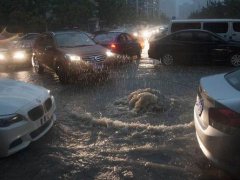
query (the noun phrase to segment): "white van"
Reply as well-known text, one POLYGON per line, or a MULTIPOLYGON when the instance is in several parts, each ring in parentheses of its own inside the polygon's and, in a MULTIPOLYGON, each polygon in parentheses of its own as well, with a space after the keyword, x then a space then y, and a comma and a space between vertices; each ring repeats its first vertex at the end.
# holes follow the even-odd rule
POLYGON ((198 29, 207 30, 217 34, 221 36, 226 40, 229 41, 233 40, 234 41, 240 41, 240 19, 188 19, 186 20, 172 20, 169 25, 168 30, 168 34, 181 30, 190 29, 198 29))

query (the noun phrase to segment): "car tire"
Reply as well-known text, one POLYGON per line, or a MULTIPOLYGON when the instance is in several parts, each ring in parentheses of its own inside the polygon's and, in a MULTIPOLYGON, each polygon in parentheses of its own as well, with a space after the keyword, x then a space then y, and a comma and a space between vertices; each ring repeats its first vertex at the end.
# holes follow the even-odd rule
POLYGON ((42 74, 44 72, 44 68, 39 62, 36 58, 37 57, 33 57, 32 60, 32 64, 34 68, 35 72, 39 73, 37 74, 42 74))
POLYGON ((161 60, 162 64, 166 66, 170 66, 174 64, 175 59, 174 56, 169 53, 167 53, 161 56, 161 60))
POLYGON ((234 67, 239 67, 240 65, 240 53, 235 53, 237 54, 233 54, 230 58, 230 65, 234 67))
POLYGON ((63 66, 61 65, 57 65, 56 68, 56 73, 58 76, 59 77, 59 81, 63 84, 68 84, 69 82, 69 76, 64 70, 63 66))

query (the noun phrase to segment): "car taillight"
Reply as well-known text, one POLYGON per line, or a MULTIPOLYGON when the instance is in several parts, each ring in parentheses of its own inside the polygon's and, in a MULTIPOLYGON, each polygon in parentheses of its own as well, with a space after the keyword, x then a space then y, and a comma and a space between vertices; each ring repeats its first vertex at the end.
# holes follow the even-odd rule
POLYGON ((214 127, 216 122, 227 126, 236 127, 240 127, 240 114, 231 110, 227 108, 210 108, 209 111, 209 124, 214 127))
POLYGON ((116 45, 115 44, 111 44, 110 46, 112 49, 116 49, 116 45))

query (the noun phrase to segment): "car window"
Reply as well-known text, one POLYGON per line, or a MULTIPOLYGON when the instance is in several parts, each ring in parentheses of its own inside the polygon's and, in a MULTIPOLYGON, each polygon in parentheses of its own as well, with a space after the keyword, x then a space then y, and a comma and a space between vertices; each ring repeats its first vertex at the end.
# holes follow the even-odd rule
POLYGON ((178 33, 173 36, 172 40, 179 41, 193 41, 193 36, 192 32, 180 32, 182 33, 178 33))
POLYGON ((173 23, 172 26, 171 31, 174 32, 187 29, 200 29, 201 27, 201 23, 173 23))
POLYGON ((236 32, 240 32, 240 22, 237 22, 233 23, 233 30, 236 32))
POLYGON ((197 32, 199 33, 195 33, 196 40, 200 42, 211 42, 212 40, 212 38, 210 34, 209 33, 201 32, 197 32))
POLYGON ((226 75, 225 76, 226 79, 229 83, 231 85, 236 89, 239 91, 240 91, 240 70, 236 70, 238 71, 235 71, 226 75))
POLYGON ((131 42, 135 40, 132 38, 133 37, 128 34, 125 34, 127 41, 131 42))
POLYGON ((48 36, 46 36, 44 40, 44 44, 45 48, 47 46, 54 46, 54 43, 52 37, 48 36))
POLYGON ((127 37, 123 34, 121 34, 118 38, 118 42, 121 43, 126 43, 127 41, 127 37))
POLYGON ((86 46, 90 46, 95 45, 95 42, 86 35, 82 33, 60 33, 55 35, 56 43, 61 47, 69 47, 86 46))
POLYGON ((227 22, 213 23, 205 22, 203 25, 203 29, 206 30, 216 33, 227 33, 228 31, 228 24, 227 22))

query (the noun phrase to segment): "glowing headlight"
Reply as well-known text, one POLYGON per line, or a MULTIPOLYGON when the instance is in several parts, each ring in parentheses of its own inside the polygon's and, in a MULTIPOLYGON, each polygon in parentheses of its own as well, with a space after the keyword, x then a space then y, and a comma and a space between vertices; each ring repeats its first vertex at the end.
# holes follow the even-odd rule
POLYGON ((25 51, 16 51, 15 53, 14 51, 13 58, 18 60, 22 60, 26 58, 26 54, 25 51))
POLYGON ((143 37, 147 38, 151 36, 151 33, 148 31, 143 31, 142 33, 143 37))
POLYGON ((77 55, 71 54, 66 54, 65 56, 68 60, 73 61, 80 61, 81 59, 81 57, 77 55))
POLYGON ((0 53, 0 61, 7 59, 6 58, 4 54, 2 53, 0 53))
POLYGON ((137 37, 139 35, 137 34, 139 33, 135 32, 134 31, 133 36, 137 37))
POLYGON ((6 127, 10 126, 10 125, 24 120, 24 118, 22 116, 18 115, 9 115, 5 116, 0 116, 0 127, 6 127))
POLYGON ((115 54, 110 51, 106 51, 107 58, 108 57, 113 57, 115 54))

